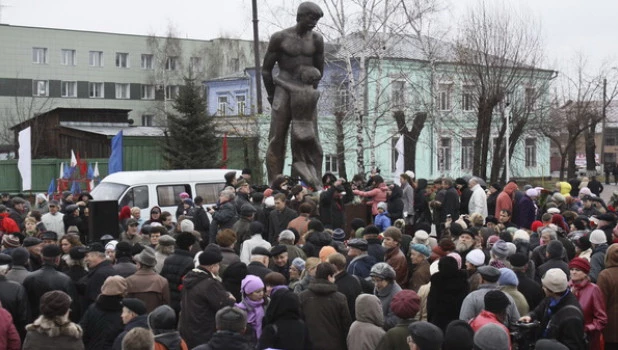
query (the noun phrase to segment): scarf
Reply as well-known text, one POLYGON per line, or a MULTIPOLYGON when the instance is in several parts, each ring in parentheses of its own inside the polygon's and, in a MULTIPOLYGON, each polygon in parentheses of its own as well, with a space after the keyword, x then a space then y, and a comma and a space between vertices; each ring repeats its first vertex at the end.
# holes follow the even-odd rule
POLYGON ((581 281, 576 283, 571 280, 570 282, 569 280, 569 287, 571 288, 571 292, 579 299, 580 292, 585 289, 587 288, 590 283, 590 279, 586 278, 581 281))
POLYGON ((247 315, 247 324, 251 324, 255 332, 258 340, 260 338, 262 330, 262 323, 265 313, 263 305, 264 303, 264 298, 257 301, 254 301, 244 296, 242 302, 236 304, 236 306, 246 311, 247 315))
POLYGON ((555 308, 570 292, 570 291, 567 287, 567 289, 564 294, 557 299, 551 298, 550 302, 547 309, 547 315, 550 320, 547 325, 542 335, 543 338, 547 338, 548 333, 551 325, 552 324, 551 319, 553 313, 555 308))

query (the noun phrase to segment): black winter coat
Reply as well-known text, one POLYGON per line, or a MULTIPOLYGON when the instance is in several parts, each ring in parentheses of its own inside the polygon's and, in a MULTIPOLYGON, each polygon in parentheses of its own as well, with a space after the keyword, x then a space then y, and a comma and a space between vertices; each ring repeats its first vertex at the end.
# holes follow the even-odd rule
POLYGON ((545 295, 541 286, 541 285, 526 275, 526 273, 520 271, 516 271, 515 273, 518 279, 519 283, 517 287, 518 291, 522 293, 526 299, 530 310, 533 310, 545 297, 545 295))
POLYGON ((403 211, 404 205, 402 197, 403 196, 403 192, 400 186, 395 185, 392 187, 391 194, 387 197, 387 202, 388 216, 390 217, 393 224, 398 219, 403 218, 403 211))
POLYGON ((148 314, 144 314, 136 317, 131 320, 125 325, 124 329, 116 338, 111 349, 116 350, 122 350, 122 342, 127 333, 131 330, 135 328, 141 327, 142 328, 149 329, 147 321, 148 314))
POLYGON ((29 317, 29 306, 28 299, 25 288, 20 284, 16 282, 7 280, 4 275, 0 275, 0 303, 2 304, 2 308, 6 309, 11 315, 16 328, 23 340, 26 334, 25 327, 28 323, 29 317))
POLYGON ((273 293, 263 321, 263 330, 257 348, 261 350, 269 348, 277 349, 300 350, 304 350, 313 349, 309 338, 308 329, 305 323, 300 317, 300 303, 298 295, 287 289, 283 289, 273 293))
POLYGON ((284 210, 280 212, 276 209, 272 211, 269 215, 268 222, 269 220, 268 229, 268 240, 271 244, 275 244, 277 242, 279 233, 287 228, 290 221, 298 217, 298 213, 292 209, 286 206, 284 210))
POLYGON ((203 241, 208 239, 210 227, 210 221, 207 214, 205 210, 202 206, 195 206, 192 210, 193 215, 192 220, 194 224, 194 230, 200 232, 203 241))
POLYGON ((28 302, 30 306, 31 314, 31 321, 35 320, 39 316, 40 312, 39 306, 41 296, 49 291, 58 290, 65 292, 69 295, 75 304, 78 299, 73 281, 65 274, 56 270, 55 265, 44 264, 42 268, 32 273, 24 280, 23 285, 28 296, 28 302))
POLYGON ((247 339, 243 335, 229 331, 219 331, 212 335, 211 340, 207 344, 203 344, 192 349, 194 350, 252 350, 253 348, 249 343, 247 339))
POLYGON ((325 246, 331 245, 332 241, 332 236, 326 232, 318 232, 314 231, 309 233, 306 237, 306 242, 302 249, 306 253, 307 257, 319 257, 319 253, 321 249, 325 246))
POLYGON ((164 264, 160 275, 168 280, 170 291, 170 305, 176 312, 177 315, 180 310, 181 291, 179 287, 182 283, 182 279, 194 266, 193 257, 190 252, 182 249, 176 248, 173 254, 169 256, 164 260, 164 264))
POLYGON ((219 206, 219 208, 212 215, 212 221, 209 228, 209 243, 216 243, 216 234, 221 230, 227 228, 232 228, 234 224, 238 219, 238 215, 234 203, 229 201, 219 206))
POLYGON ((440 328, 444 331, 450 322, 458 319, 463 302, 469 291, 469 286, 466 273, 457 268, 457 262, 452 258, 444 258, 439 261, 439 272, 435 273, 430 279, 431 285, 427 301, 428 322, 432 323, 440 328))
POLYGON ((576 297, 569 291, 567 295, 563 297, 558 304, 553 307, 549 307, 551 298, 547 296, 529 315, 533 320, 537 320, 541 323, 537 330, 537 337, 540 337, 542 333, 548 326, 551 319, 551 324, 547 332, 546 338, 555 339, 566 346, 571 350, 576 350, 585 349, 584 330, 584 319, 581 307, 576 297), (547 309, 551 309, 551 316, 548 315, 547 309))
POLYGON ((360 281, 360 278, 349 274, 345 271, 343 271, 335 276, 335 285, 337 285, 338 291, 346 296, 348 307, 352 320, 356 320, 355 315, 355 302, 357 297, 362 293, 362 289, 360 281))
POLYGON ((84 309, 87 309, 90 304, 94 302, 97 298, 101 291, 101 288, 107 277, 111 276, 118 275, 118 273, 113 267, 111 261, 105 260, 100 263, 94 268, 89 271, 86 277, 85 298, 85 302, 84 309))
POLYGON ((122 309, 122 303, 121 305, 122 296, 110 296, 100 295, 96 302, 90 306, 84 315, 80 323, 83 330, 83 339, 86 350, 111 350, 117 336, 123 331, 124 327, 121 317, 122 309))
POLYGON ((185 341, 190 349, 202 344, 207 343, 216 331, 215 316, 217 311, 226 306, 234 306, 234 301, 229 296, 222 283, 213 277, 211 273, 201 267, 198 267, 188 272, 183 281, 183 286, 181 296, 181 311, 179 323, 179 328, 181 336, 185 341))

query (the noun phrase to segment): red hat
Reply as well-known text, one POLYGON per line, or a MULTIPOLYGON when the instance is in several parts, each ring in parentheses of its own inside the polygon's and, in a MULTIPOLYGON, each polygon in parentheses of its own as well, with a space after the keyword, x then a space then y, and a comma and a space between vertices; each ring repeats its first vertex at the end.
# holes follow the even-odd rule
POLYGON ((587 275, 590 271, 590 263, 586 259, 578 257, 576 257, 570 261, 569 266, 568 264, 569 269, 573 269, 574 268, 580 270, 586 274, 587 275))
POLYGON ((420 309, 420 299, 416 292, 412 290, 402 290, 394 295, 391 301, 390 306, 391 309, 396 316, 402 319, 409 319, 413 318, 417 314, 420 309))
POLYGON ((543 227, 543 223, 541 221, 537 220, 535 220, 531 225, 531 229, 533 232, 537 232, 537 230, 541 227, 543 227))

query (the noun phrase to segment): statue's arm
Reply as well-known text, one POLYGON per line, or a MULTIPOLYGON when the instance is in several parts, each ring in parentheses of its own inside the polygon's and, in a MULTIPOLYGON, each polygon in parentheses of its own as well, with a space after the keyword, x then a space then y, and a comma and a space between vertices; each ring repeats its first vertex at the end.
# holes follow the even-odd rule
MULTIPOLYGON (((324 68, 324 41, 322 36, 318 33, 314 33, 316 50, 314 56, 314 66, 320 71, 320 75, 323 76, 324 68)), ((319 81, 314 82, 314 88, 317 88, 319 81)))
POLYGON ((267 51, 264 57, 264 60, 262 66, 262 76, 265 88, 267 93, 268 100, 272 105, 272 102, 275 90, 275 86, 273 78, 272 71, 277 61, 281 42, 281 33, 275 33, 271 38, 267 51))

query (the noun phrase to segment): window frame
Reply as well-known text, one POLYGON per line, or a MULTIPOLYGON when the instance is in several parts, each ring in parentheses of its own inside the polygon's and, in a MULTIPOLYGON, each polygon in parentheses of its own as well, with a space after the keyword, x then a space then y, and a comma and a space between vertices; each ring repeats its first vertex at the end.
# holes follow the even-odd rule
POLYGON ((246 95, 237 95, 236 97, 237 111, 237 115, 242 116, 246 115, 246 95))
POLYGON ((461 160, 460 165, 462 170, 467 170, 471 171, 473 167, 474 157, 474 143, 475 137, 463 137, 461 140, 461 160), (469 141, 470 145, 464 145, 464 143, 468 143, 469 141))
POLYGON ((117 68, 122 68, 126 69, 130 68, 129 59, 129 53, 123 52, 116 52, 116 58, 115 62, 117 68))
POLYGON ((32 82, 32 93, 33 97, 48 97, 49 95, 49 81, 47 80, 33 79, 32 82), (41 84, 42 82, 43 88, 45 90, 40 90, 41 84), (43 93, 40 92, 43 91, 43 93))
POLYGON ((338 158, 336 154, 327 154, 325 155, 324 156, 324 164, 325 172, 330 172, 334 174, 338 174, 338 158))
POLYGON ((62 81, 61 84, 61 97, 68 98, 72 98, 77 97, 77 82, 75 81, 62 81), (68 85, 69 84, 71 84, 71 93, 69 94, 66 93, 68 85))
POLYGON ((438 91, 438 107, 439 111, 452 111, 452 83, 440 83, 438 91))
POLYGON ((132 187, 126 191, 119 202, 119 207, 126 206, 132 207, 136 206, 142 209, 147 209, 150 207, 149 202, 149 190, 147 185, 138 186, 132 187), (135 197, 136 199, 135 193, 137 192, 142 195, 140 198, 140 202, 136 202, 135 197), (143 204, 145 198, 145 205, 143 204))
POLYGON ((179 92, 179 86, 177 85, 166 85, 165 88, 165 100, 173 100, 178 96, 179 92))
POLYGON ((76 50, 72 49, 61 49, 61 65, 68 66, 76 66, 76 50))
POLYGON ((218 201, 220 191, 223 185, 222 183, 195 183, 195 189, 196 195, 202 197, 205 205, 214 204, 218 201))
POLYGON ((406 97, 406 85, 404 80, 397 79, 392 81, 391 86, 391 108, 401 110, 405 109, 406 97))
POLYGON ((130 99, 130 83, 115 83, 115 98, 118 99, 130 99))
POLYGON ((443 137, 439 139, 438 155, 437 153, 438 159, 437 163, 438 167, 438 171, 450 171, 452 167, 452 138, 448 137, 443 137))
POLYGON ((154 124, 154 115, 148 114, 143 114, 141 117, 142 122, 142 126, 153 126, 154 124))
POLYGON ((170 71, 174 71, 178 70, 179 61, 179 57, 177 56, 168 56, 166 59, 165 66, 165 70, 170 71))
POLYGON ((186 192, 191 196, 191 186, 188 184, 167 184, 165 185, 157 185, 156 187, 157 203, 159 207, 167 207, 178 206, 180 203, 179 193, 186 192), (168 193, 162 193, 163 190, 168 193))
POLYGON ((103 67, 104 65, 104 58, 103 51, 89 51, 89 66, 92 67, 103 67))
POLYGON ((89 98, 105 98, 104 90, 104 83, 102 82, 89 82, 88 88, 89 92, 89 98), (95 94, 93 94, 93 87, 95 87, 95 94), (96 94, 97 90, 98 92, 100 89, 100 94, 96 94))
POLYGON ((44 47, 32 47, 32 63, 35 64, 47 64, 49 63, 48 58, 48 49, 44 47))
POLYGON ((217 111, 217 115, 224 116, 226 116, 226 112, 228 107, 228 100, 227 96, 218 96, 217 99, 217 104, 218 108, 217 111))
POLYGON ((525 139, 524 143, 525 147, 525 166, 528 167, 536 167, 538 163, 537 162, 537 156, 536 158, 537 150, 537 143, 535 138, 529 137, 525 139), (531 143, 533 144, 529 144, 529 140, 531 143))
POLYGON ((142 84, 141 87, 141 99, 144 100, 154 100, 155 98, 155 85, 149 84, 142 84))
POLYGON ((144 70, 153 70, 154 68, 154 55, 152 54, 141 54, 141 68, 144 70))

